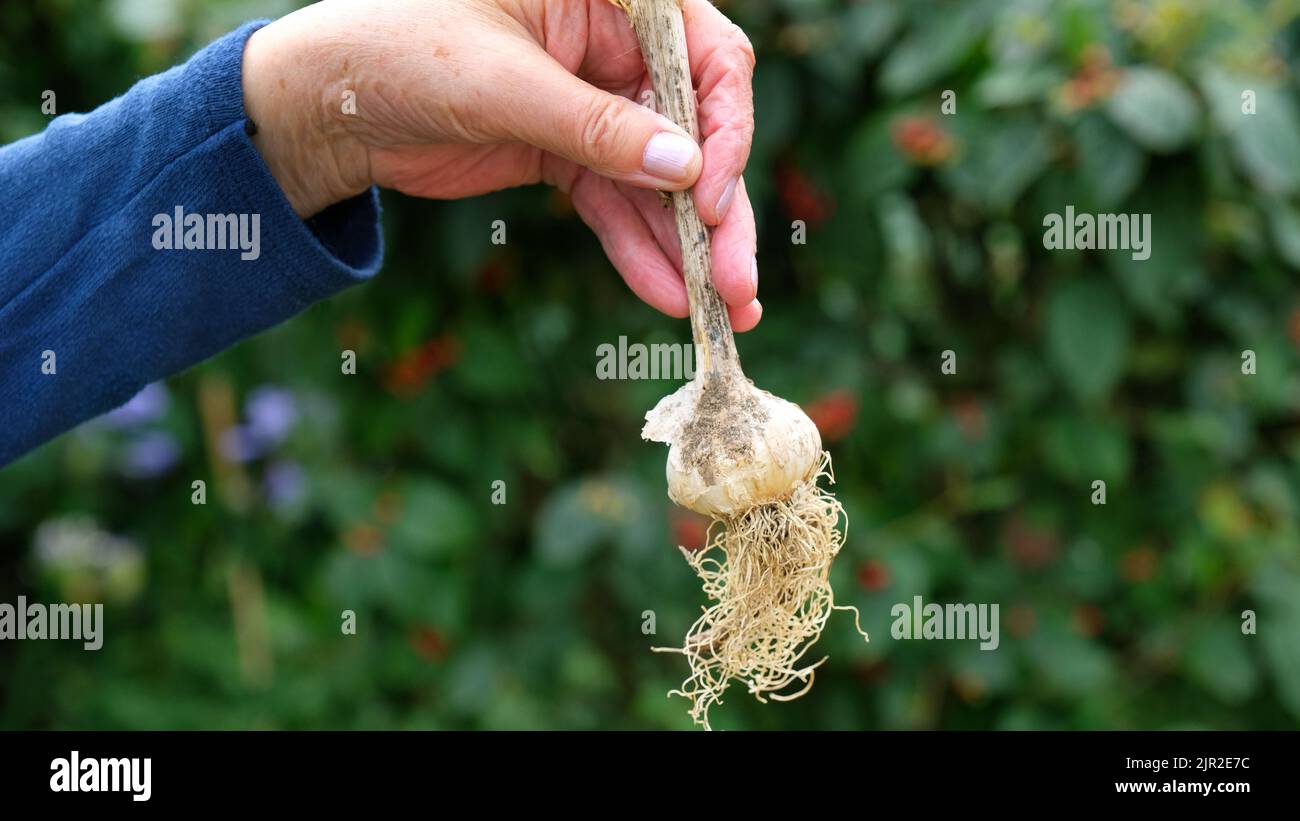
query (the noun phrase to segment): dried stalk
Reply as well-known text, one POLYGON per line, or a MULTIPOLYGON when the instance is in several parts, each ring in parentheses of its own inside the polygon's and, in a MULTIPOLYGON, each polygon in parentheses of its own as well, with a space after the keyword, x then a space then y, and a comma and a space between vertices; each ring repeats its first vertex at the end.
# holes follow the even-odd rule
MULTIPOLYGON (((690 189, 671 194, 682 252, 683 272, 688 294, 693 339, 697 349, 699 369, 707 374, 741 373, 728 313, 712 282, 710 248, 710 231, 700 218, 690 189)), ((618 3, 627 13, 637 37, 651 78, 657 107, 661 113, 699 141, 696 98, 689 67, 682 10, 679 0, 627 0, 618 3)))

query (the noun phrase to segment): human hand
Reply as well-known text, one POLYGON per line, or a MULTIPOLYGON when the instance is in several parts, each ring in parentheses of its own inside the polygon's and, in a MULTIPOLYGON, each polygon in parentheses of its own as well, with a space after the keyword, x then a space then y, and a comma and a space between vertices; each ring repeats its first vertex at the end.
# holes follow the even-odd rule
POLYGON ((755 219, 741 178, 753 132, 752 75, 754 55, 746 36, 706 0, 684 0, 684 15, 692 75, 697 87, 702 147, 666 118, 637 103, 651 86, 637 42, 624 13, 606 0, 410 0, 379 2, 324 0, 268 25, 250 37, 243 60, 245 108, 260 128, 253 140, 298 213, 306 217, 375 184, 425 198, 457 198, 544 181, 570 194, 578 214, 595 231, 611 261, 638 297, 671 316, 686 317, 688 308, 675 222, 654 190, 692 190, 701 218, 713 228, 712 275, 737 331, 751 329, 758 321, 755 219), (343 105, 347 91, 355 93, 353 109, 343 105))

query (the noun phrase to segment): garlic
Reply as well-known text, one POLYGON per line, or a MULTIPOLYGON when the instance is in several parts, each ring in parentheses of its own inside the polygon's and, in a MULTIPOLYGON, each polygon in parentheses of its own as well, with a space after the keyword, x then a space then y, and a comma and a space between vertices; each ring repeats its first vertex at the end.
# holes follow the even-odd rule
POLYGON ((822 459, 822 442, 816 426, 797 405, 758 388, 738 373, 725 381, 698 377, 663 399, 647 414, 642 438, 670 444, 666 468, 669 497, 675 504, 712 517, 729 517, 756 506, 788 497, 797 485, 812 478, 822 459))
MULTIPOLYGON (((669 496, 675 503, 714 518, 703 549, 682 551, 710 602, 689 630, 681 648, 651 648, 684 655, 692 672, 679 688, 669 692, 691 700, 690 716, 709 729, 709 711, 733 681, 740 682, 760 702, 796 699, 811 689, 816 668, 825 660, 809 663, 803 660, 833 611, 856 609, 836 604, 830 582, 830 565, 843 545, 847 521, 841 504, 817 482, 834 478, 816 426, 798 406, 755 387, 741 370, 726 306, 712 285, 709 231, 698 215, 691 191, 672 193, 698 369, 694 380, 660 401, 646 416, 642 437, 670 445, 666 470, 669 496)), ((610 0, 628 12, 664 114, 698 140, 695 91, 691 81, 680 0, 610 0)))

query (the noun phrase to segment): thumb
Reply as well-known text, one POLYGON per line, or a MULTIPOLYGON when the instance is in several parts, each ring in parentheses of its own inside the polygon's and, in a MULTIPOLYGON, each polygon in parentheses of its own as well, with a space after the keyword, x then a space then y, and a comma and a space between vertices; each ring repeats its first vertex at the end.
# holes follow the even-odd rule
POLYGON ((685 190, 697 180, 702 166, 702 155, 698 145, 685 131, 665 117, 622 96, 602 91, 575 76, 539 48, 536 59, 519 61, 519 70, 502 97, 503 129, 514 138, 563 157, 610 178, 642 187, 670 190, 685 190))

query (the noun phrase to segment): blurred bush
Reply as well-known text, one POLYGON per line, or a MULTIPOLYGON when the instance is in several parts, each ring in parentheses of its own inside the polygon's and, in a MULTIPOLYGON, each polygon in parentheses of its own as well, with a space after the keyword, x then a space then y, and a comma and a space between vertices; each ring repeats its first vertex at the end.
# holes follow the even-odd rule
MULTIPOLYGON (((859 606, 873 641, 864 646, 839 613, 818 645, 831 655, 808 698, 764 708, 734 689, 714 723, 729 728, 1044 728, 1295 727, 1300 714, 1300 564, 1297 554, 1300 267, 1300 123, 1296 95, 1298 2, 972 1, 735 0, 721 4, 757 44, 757 132, 746 181, 759 215, 764 322, 738 343, 755 382, 806 406, 822 427, 852 526, 834 577, 840 601, 859 606), (891 640, 889 608, 919 594, 927 601, 1000 603, 1002 646, 891 640), (1153 253, 1044 250, 1042 218, 1065 210, 1152 214, 1153 253), (1244 610, 1256 612, 1258 635, 1242 635, 1244 610), (1257 374, 1242 375, 1244 350, 1256 352, 1257 374), (1095 479, 1107 483, 1106 505, 1092 504, 1095 479), (957 373, 940 373, 943 351, 956 354, 957 373), (1257 113, 1240 112, 1248 88, 1257 113)), ((6 642, 0 648, 0 723, 9 727, 689 727, 684 701, 664 697, 686 674, 681 658, 648 650, 679 641, 703 602, 673 543, 699 544, 702 524, 667 504, 661 447, 638 439, 641 416, 674 383, 597 380, 595 349, 606 341, 686 341, 687 325, 656 315, 630 296, 562 195, 534 188, 448 204, 385 196, 388 263, 381 277, 172 380, 0 472, 0 600, 101 594, 109 604, 104 649, 88 654, 72 643, 6 642), (357 352, 358 375, 339 376, 340 350, 357 352), (489 243, 494 219, 509 224, 508 245, 489 243), (356 612, 357 636, 341 635, 341 611, 356 612), (207 505, 191 505, 194 479, 207 480, 207 505), (654 611, 657 636, 642 635, 646 611, 654 611)), ((60 110, 89 110, 249 17, 282 13, 285 4, 183 0, 48 0, 0 6, 0 136, 9 141, 42 128, 41 91, 56 89, 60 110)))

